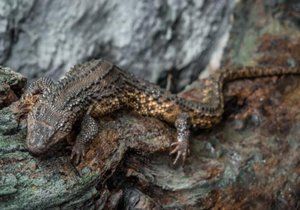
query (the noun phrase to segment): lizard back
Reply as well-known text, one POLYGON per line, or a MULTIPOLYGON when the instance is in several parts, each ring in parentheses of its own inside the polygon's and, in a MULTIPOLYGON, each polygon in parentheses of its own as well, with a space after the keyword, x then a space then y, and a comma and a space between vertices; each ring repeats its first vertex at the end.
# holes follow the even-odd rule
POLYGON ((112 73, 113 69, 113 64, 102 60, 95 60, 79 65, 74 66, 65 76, 64 78, 59 81, 55 89, 52 94, 48 97, 57 109, 72 111, 74 109, 83 109, 81 108, 89 106, 92 101, 98 100, 102 97, 113 94, 115 88, 112 88, 111 85, 116 83, 116 80, 118 80, 118 75, 112 73))
POLYGON ((80 104, 84 106, 92 105, 92 114, 100 116, 109 113, 123 107, 128 107, 139 114, 158 118, 173 124, 181 113, 188 113, 192 125, 201 128, 209 128, 219 122, 224 111, 223 87, 224 83, 243 78, 248 78, 287 74, 296 74, 300 73, 299 68, 265 67, 249 67, 225 69, 215 73, 208 77, 212 84, 209 90, 203 90, 203 94, 206 96, 213 94, 216 99, 214 103, 209 102, 205 103, 197 101, 188 100, 162 89, 158 86, 142 79, 139 79, 130 73, 105 60, 94 60, 74 67, 59 83, 58 88, 62 91, 56 91, 57 93, 54 98, 55 103, 62 108, 68 107, 70 109, 80 104))

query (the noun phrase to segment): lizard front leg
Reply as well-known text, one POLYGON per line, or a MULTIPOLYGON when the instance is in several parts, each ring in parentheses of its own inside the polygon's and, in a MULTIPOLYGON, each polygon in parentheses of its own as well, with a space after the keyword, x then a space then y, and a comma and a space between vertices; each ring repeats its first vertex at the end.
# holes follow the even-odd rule
POLYGON ((72 149, 71 159, 75 159, 74 160, 77 165, 85 155, 86 149, 86 148, 89 144, 96 136, 98 133, 98 125, 95 119, 93 118, 88 114, 86 114, 83 118, 83 119, 81 123, 81 129, 76 139, 75 144, 72 149))
POLYGON ((171 144, 171 146, 175 146, 175 147, 170 153, 170 154, 174 154, 177 153, 176 157, 173 163, 175 165, 181 156, 184 162, 189 152, 189 140, 190 136, 189 123, 189 116, 187 113, 183 112, 184 113, 179 114, 175 122, 175 126, 177 130, 177 141, 171 144))

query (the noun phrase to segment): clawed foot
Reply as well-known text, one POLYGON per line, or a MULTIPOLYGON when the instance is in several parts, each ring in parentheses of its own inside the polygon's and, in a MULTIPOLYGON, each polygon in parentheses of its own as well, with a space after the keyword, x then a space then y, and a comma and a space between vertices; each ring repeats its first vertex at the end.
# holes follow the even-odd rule
POLYGON ((178 161, 181 158, 183 162, 184 163, 188 154, 190 153, 189 146, 187 141, 178 141, 173 143, 172 142, 171 147, 176 147, 170 152, 170 156, 171 155, 176 153, 177 154, 173 163, 175 165, 178 161))
POLYGON ((75 144, 72 149, 71 157, 71 161, 72 159, 76 165, 78 165, 84 157, 86 153, 85 154, 85 149, 83 145, 77 144, 75 144))

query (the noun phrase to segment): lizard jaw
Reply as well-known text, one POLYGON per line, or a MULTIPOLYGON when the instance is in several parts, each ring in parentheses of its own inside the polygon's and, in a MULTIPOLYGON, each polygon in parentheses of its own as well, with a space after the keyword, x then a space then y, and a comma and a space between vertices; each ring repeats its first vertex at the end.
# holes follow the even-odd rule
POLYGON ((28 122, 28 131, 26 139, 26 146, 30 153, 37 155, 40 155, 44 153, 48 150, 48 146, 50 137, 49 135, 50 131, 49 126, 45 126, 45 124, 37 121, 33 121, 33 120, 28 122))
POLYGON ((26 147, 27 145, 27 149, 31 152, 30 153, 37 155, 40 155, 46 152, 47 148, 44 145, 36 143, 39 141, 33 141, 33 140, 29 138, 26 142, 27 142, 26 147))

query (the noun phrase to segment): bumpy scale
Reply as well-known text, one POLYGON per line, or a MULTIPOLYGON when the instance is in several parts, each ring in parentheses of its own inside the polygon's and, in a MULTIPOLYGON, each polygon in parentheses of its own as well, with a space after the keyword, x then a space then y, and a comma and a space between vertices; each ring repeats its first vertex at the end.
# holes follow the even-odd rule
POLYGON ((72 157, 78 162, 82 159, 85 153, 86 147, 97 134, 98 130, 97 124, 95 120, 90 114, 91 111, 100 116, 106 115, 115 110, 122 108, 128 108, 139 114, 158 118, 168 123, 175 125, 177 132, 177 142, 173 143, 174 148, 171 152, 171 154, 177 153, 174 164, 181 158, 185 161, 188 151, 190 133, 189 128, 191 126, 199 128, 208 128, 212 127, 220 121, 224 110, 223 94, 222 91, 224 83, 230 81, 242 78, 247 78, 267 76, 287 74, 300 74, 300 68, 289 68, 275 67, 271 68, 255 67, 246 67, 238 69, 225 69, 214 74, 210 78, 213 83, 213 88, 214 94, 217 98, 217 103, 212 104, 189 101, 162 89, 155 85, 143 80, 139 79, 109 62, 105 60, 94 60, 83 64, 74 66, 66 75, 65 77, 56 84, 49 80, 42 78, 31 85, 26 92, 24 97, 35 94, 42 94, 28 115, 28 133, 26 142, 28 148, 32 153, 41 154, 47 151, 53 145, 71 135, 74 125, 81 124, 81 128, 72 151, 72 157))

